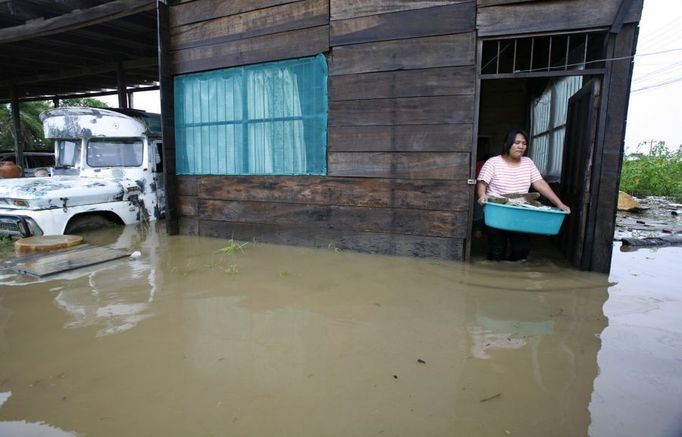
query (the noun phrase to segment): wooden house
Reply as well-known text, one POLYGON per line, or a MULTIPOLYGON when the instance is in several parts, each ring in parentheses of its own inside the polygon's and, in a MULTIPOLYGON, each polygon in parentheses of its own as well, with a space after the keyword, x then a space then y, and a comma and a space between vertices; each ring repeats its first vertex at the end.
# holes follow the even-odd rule
POLYGON ((14 125, 20 130, 18 111, 21 101, 118 92, 121 107, 127 106, 133 90, 154 88, 159 79, 163 110, 169 232, 410 256, 466 260, 470 257, 476 160, 499 151, 502 136, 511 126, 531 130, 530 155, 573 211, 557 241, 567 258, 580 269, 607 272, 610 265, 627 104, 642 0, 160 0, 61 0, 0 3, 0 47, 4 61, 0 74, 0 102, 11 102, 14 125))
POLYGON ((573 264, 585 270, 609 271, 628 96, 642 0, 435 0, 431 1, 285 0, 233 1, 193 0, 160 7, 161 86, 167 154, 178 158, 168 177, 177 177, 168 194, 175 201, 168 214, 169 232, 298 245, 332 247, 377 253, 465 260, 469 258, 475 161, 486 153, 498 154, 502 136, 509 127, 522 126, 532 131, 531 155, 574 211, 560 236, 562 248, 573 264), (305 74, 296 64, 302 62, 316 64, 305 74))

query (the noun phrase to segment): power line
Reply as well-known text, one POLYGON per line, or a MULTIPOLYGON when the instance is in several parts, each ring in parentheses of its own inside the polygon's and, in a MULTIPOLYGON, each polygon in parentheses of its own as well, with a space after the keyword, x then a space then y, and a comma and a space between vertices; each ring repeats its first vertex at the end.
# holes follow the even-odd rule
POLYGON ((631 90, 631 94, 643 91, 652 89, 669 85, 678 82, 682 81, 682 77, 678 77, 678 78, 652 85, 648 86, 646 86, 633 90, 631 90))

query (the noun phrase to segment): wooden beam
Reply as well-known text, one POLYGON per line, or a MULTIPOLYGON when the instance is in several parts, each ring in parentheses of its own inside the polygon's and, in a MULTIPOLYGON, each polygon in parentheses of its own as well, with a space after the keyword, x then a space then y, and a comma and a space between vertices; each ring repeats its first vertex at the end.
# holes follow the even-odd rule
POLYGON ((17 91, 14 86, 10 86, 10 97, 11 103, 10 103, 12 119, 15 133, 14 146, 16 161, 17 165, 22 166, 23 160, 24 144, 23 144, 19 102, 17 96, 17 91))
MULTIPOLYGON (((516 35, 528 33, 549 32, 559 32, 565 30, 586 29, 606 26, 610 27, 615 21, 622 0, 604 0, 597 2, 593 0, 547 0, 507 5, 484 7, 479 7, 477 11, 477 25, 479 37, 485 37, 503 35, 516 35)), ((634 0, 624 15, 623 22, 628 23, 638 22, 641 16, 643 0, 634 0)))
POLYGON ((140 12, 154 9, 156 0, 116 0, 84 10, 76 10, 64 15, 44 20, 31 21, 21 26, 16 26, 0 30, 0 44, 45 36, 77 29, 139 13, 140 12))
POLYGON ((121 63, 118 63, 117 68, 117 86, 118 102, 119 108, 128 108, 127 90, 125 74, 125 71, 121 63))
POLYGON ((390 208, 395 209, 462 210, 462 206, 470 203, 469 193, 461 187, 466 186, 462 180, 408 180, 381 178, 365 178, 302 176, 178 176, 178 194, 193 198, 242 201, 298 203, 305 204, 390 208))
POLYGON ((171 28, 193 23, 205 21, 226 16, 240 14, 246 12, 299 1, 301 0, 232 0, 228 1, 222 0, 205 0, 198 2, 191 2, 173 6, 170 10, 169 21, 171 28))
POLYGON ((441 35, 469 32, 474 30, 476 14, 474 2, 404 11, 387 14, 367 16, 331 22, 330 45, 335 46, 368 42, 441 35))
POLYGON ((173 50, 219 44, 260 36, 313 27, 328 25, 329 21, 329 0, 307 0, 261 9, 240 14, 217 18, 196 24, 186 25, 171 29, 171 41, 173 50))
POLYGON ((198 235, 221 238, 233 238, 237 240, 335 249, 403 256, 461 260, 463 251, 462 246, 462 239, 369 232, 342 230, 344 231, 333 230, 312 226, 296 226, 261 224, 240 223, 194 219, 182 220, 187 223, 185 229, 198 235))
POLYGON ((631 56, 634 55, 637 37, 637 24, 628 24, 623 26, 620 33, 610 35, 606 57, 617 60, 607 61, 604 88, 601 105, 600 122, 592 171, 592 196, 590 200, 590 213, 586 239, 586 250, 591 250, 591 263, 590 270, 605 273, 610 272, 617 205, 618 190, 624 150, 625 123, 627 112, 633 67, 631 56))
POLYGON ((329 81, 329 101, 374 99, 379 98, 414 97, 470 95, 474 93, 474 66, 466 66, 462 67, 435 68, 425 69, 330 76, 329 81))
POLYGON ((475 32, 460 34, 366 43, 335 47, 330 68, 330 75, 337 75, 358 73, 421 69, 429 68, 453 66, 473 65, 475 53, 475 32))
POLYGON ((264 62, 314 55, 329 51, 329 29, 327 25, 256 37, 214 45, 185 49, 172 52, 175 74, 180 74, 264 62))
POLYGON ((330 2, 331 4, 331 20, 342 20, 346 19, 405 11, 459 4, 464 3, 473 3, 473 0, 376 0, 372 1, 360 0, 334 0, 330 2))
POLYGON ((169 8, 163 1, 157 1, 157 38, 159 46, 158 55, 162 127, 162 144, 164 167, 164 186, 166 202, 165 216, 166 232, 170 235, 176 235, 179 231, 178 215, 176 202, 177 192, 175 141, 174 106, 174 91, 171 60, 169 54, 170 41, 169 30, 169 8))
MULTIPOLYGON (((95 75, 105 73, 110 73, 117 72, 120 63, 107 63, 105 64, 95 65, 74 69, 69 69, 52 72, 54 73, 41 74, 19 78, 12 83, 17 85, 25 85, 35 83, 41 83, 51 81, 95 75)), ((148 67, 156 67, 158 60, 157 58, 142 58, 120 62, 122 69, 129 70, 148 67)), ((8 80, 0 81, 0 87, 10 86, 8 80)))
POLYGON ((470 189, 465 182, 469 175, 469 153, 452 152, 432 153, 416 152, 412 153, 358 152, 335 152, 328 154, 328 176, 335 176, 382 178, 419 179, 433 179, 462 180, 462 190, 470 189))

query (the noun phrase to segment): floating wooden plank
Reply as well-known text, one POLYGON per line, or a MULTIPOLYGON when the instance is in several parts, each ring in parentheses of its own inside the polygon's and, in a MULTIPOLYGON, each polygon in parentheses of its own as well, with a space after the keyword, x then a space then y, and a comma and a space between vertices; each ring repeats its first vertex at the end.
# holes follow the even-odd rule
POLYGON ((348 126, 391 125, 469 123, 473 122, 473 96, 446 96, 442 97, 424 97, 366 100, 340 101, 329 103, 329 126, 348 126))
POLYGON ((74 247, 82 243, 84 237, 76 235, 44 235, 42 236, 37 236, 22 238, 14 242, 15 251, 18 253, 45 252, 74 247))
MULTIPOLYGON (((610 27, 614 21, 622 0, 604 0, 595 5, 595 0, 549 0, 526 3, 477 8, 477 25, 479 37, 484 37, 502 35, 516 35, 526 33, 570 31, 577 29, 605 27, 610 27)), ((626 13, 624 22, 629 23, 640 21, 643 0, 634 0, 626 13)))
POLYGON ((328 151, 379 152, 470 152, 472 141, 472 123, 462 124, 422 125, 363 126, 328 126, 328 151))
POLYGON ((328 26, 318 26, 318 27, 273 34, 208 46, 190 48, 172 52, 173 68, 174 73, 179 74, 242 65, 315 55, 329 50, 329 31, 328 26))
POLYGON ((456 5, 428 8, 355 18, 331 22, 330 42, 332 46, 399 39, 452 34, 472 31, 475 27, 475 3, 470 2, 456 5))
POLYGON ((42 277, 94 265, 129 256, 130 252, 105 247, 85 245, 72 249, 33 256, 17 260, 15 264, 9 267, 17 273, 27 274, 38 277, 42 277))
POLYGON ((438 68, 419 70, 412 70, 331 76, 329 82, 329 97, 330 101, 384 98, 441 96, 456 95, 473 95, 475 91, 475 70, 473 66, 460 67, 438 68))
POLYGON ((333 176, 374 177, 382 177, 416 179, 456 179, 465 180, 468 176, 470 169, 470 155, 465 153, 373 153, 337 152, 328 154, 328 175, 333 176))
POLYGON ((198 233, 202 236, 222 238, 233 238, 238 240, 302 246, 346 250, 393 255, 463 260, 463 240, 456 238, 446 238, 365 232, 338 231, 307 227, 258 224, 234 223, 202 220, 198 224, 198 233))
POLYGON ((206 199, 275 202, 350 206, 358 206, 444 210, 468 210, 471 201, 470 192, 464 180, 417 180, 338 178, 332 177, 272 176, 202 176, 198 178, 198 197, 206 199))
POLYGON ((332 206, 283 203, 210 200, 200 199, 198 203, 198 214, 201 220, 210 220, 231 222, 271 224, 292 226, 313 227, 324 229, 398 233, 408 235, 420 235, 442 237, 465 237, 467 228, 467 211, 436 211, 388 208, 332 206))
POLYGON ((370 1, 364 0, 331 0, 331 18, 334 20, 339 20, 372 15, 389 13, 402 11, 451 5, 471 2, 473 0, 374 0, 370 1))
POLYGON ((405 70, 453 66, 473 65, 475 52, 475 34, 471 32, 461 34, 367 43, 346 46, 334 47, 330 70, 331 75, 371 72, 405 70))
POLYGON ((640 247, 660 247, 678 245, 682 245, 682 235, 669 235, 667 236, 656 237, 638 238, 623 238, 622 241, 623 246, 640 247))
POLYGON ((309 0, 300 2, 290 3, 229 16, 215 18, 206 21, 173 28, 171 32, 172 49, 179 49, 217 44, 264 35, 329 24, 329 0, 309 0))

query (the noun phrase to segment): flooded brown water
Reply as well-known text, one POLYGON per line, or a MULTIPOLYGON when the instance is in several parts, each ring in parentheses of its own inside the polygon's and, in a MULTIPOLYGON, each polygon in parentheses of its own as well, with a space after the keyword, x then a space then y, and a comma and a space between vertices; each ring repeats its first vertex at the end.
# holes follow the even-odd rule
POLYGON ((0 436, 583 436, 679 436, 682 431, 682 276, 679 271, 680 247, 615 254, 611 277, 571 270, 552 260, 533 260, 524 264, 475 262, 464 264, 250 243, 227 254, 228 240, 166 235, 153 227, 147 230, 132 227, 85 236, 88 241, 141 253, 137 256, 38 280, 2 270, 0 281, 0 436))

